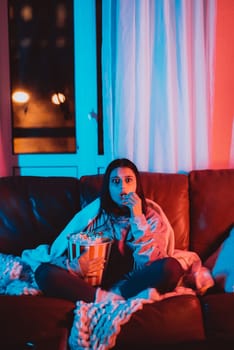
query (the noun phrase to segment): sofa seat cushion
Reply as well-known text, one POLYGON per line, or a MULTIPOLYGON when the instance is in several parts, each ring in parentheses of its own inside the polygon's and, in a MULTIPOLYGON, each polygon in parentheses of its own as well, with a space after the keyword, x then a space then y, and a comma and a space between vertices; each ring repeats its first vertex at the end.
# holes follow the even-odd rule
POLYGON ((224 339, 229 340, 234 339, 234 324, 233 320, 234 304, 234 293, 220 293, 216 294, 212 294, 201 297, 201 301, 204 317, 205 331, 208 338, 216 339, 224 339))
POLYGON ((184 296, 173 297, 151 304, 144 305, 143 309, 138 311, 133 315, 128 323, 122 326, 121 331, 117 339, 116 346, 121 348, 124 344, 126 349, 131 348, 137 344, 142 349, 146 349, 153 345, 162 344, 170 344, 179 342, 200 341, 205 340, 203 325, 202 314, 199 300, 196 296, 190 295, 182 295, 184 296))
POLYGON ((68 333, 72 324, 73 312, 75 305, 71 302, 65 300, 40 296, 14 296, 0 295, 0 313, 1 335, 1 343, 10 345, 19 344, 25 344, 29 343, 36 344, 42 341, 47 340, 54 339, 61 336, 61 334, 68 333))

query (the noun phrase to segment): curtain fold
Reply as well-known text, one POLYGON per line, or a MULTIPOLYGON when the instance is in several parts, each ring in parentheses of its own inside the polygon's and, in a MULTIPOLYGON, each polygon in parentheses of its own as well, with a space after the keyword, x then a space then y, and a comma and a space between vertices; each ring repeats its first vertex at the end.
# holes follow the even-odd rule
POLYGON ((105 127, 108 132, 108 150, 110 158, 127 157, 134 161, 141 170, 149 171, 179 172, 212 167, 210 156, 214 90, 215 37, 216 33, 216 0, 115 0, 103 0, 103 83, 104 89, 103 98, 105 127))

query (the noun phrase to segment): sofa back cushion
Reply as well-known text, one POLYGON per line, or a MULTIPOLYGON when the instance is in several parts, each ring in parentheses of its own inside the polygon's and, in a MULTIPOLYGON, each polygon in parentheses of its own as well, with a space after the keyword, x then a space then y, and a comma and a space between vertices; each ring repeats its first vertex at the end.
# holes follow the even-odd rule
POLYGON ((7 254, 11 254, 20 255, 22 251, 27 248, 33 248, 40 244, 50 244, 76 212, 80 209, 79 190, 79 180, 68 177, 53 177, 14 176, 0 178, 0 252, 7 254))
MULTIPOLYGON (((141 172, 142 183, 145 194, 145 196, 157 202, 161 206, 168 218, 175 232, 175 246, 179 249, 187 249, 189 245, 189 211, 188 188, 188 176, 183 174, 171 174, 161 173, 141 172)), ((103 175, 91 175, 81 177, 80 180, 81 206, 85 206, 97 197, 100 193, 103 175)))
POLYGON ((198 253, 204 261, 207 258, 213 253, 228 234, 231 226, 234 222, 234 169, 224 169, 222 170, 200 170, 192 171, 189 176, 190 188, 190 220, 191 224, 190 231, 190 249, 198 253))

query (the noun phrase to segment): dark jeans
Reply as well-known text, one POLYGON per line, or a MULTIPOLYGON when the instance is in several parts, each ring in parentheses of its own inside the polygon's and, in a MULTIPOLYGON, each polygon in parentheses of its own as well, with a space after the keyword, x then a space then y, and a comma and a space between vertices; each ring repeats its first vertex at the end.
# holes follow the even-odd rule
POLYGON ((143 290, 149 288, 156 288, 158 292, 162 294, 168 292, 173 291, 184 272, 180 264, 176 259, 170 257, 155 261, 140 270, 136 270, 119 288, 122 296, 126 299, 130 298, 137 294, 143 290))
MULTIPOLYGON (((96 288, 91 286, 78 276, 73 275, 64 269, 48 263, 42 263, 37 269, 35 273, 35 279, 40 289, 48 296, 57 297, 69 300, 75 302, 79 300, 82 300, 86 302, 92 302, 95 300, 96 288)), ((122 296, 126 299, 132 297, 148 287, 156 288, 161 293, 165 293, 173 290, 176 286, 180 278, 183 274, 183 269, 177 260, 173 258, 165 258, 156 261, 146 266, 142 269, 134 272, 129 279, 125 280, 121 285, 120 290, 122 296)))

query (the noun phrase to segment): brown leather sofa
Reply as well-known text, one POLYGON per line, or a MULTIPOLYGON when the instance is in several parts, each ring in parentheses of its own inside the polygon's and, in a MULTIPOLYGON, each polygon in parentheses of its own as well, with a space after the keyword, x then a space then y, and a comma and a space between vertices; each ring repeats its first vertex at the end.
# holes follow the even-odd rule
MULTIPOLYGON (((147 197, 157 201, 165 211, 175 231, 176 248, 193 250, 199 254, 204 263, 227 236, 234 221, 234 169, 227 170, 207 170, 193 171, 188 174, 142 173, 143 186, 147 197)), ((42 243, 50 244, 66 224, 79 209, 97 196, 101 187, 102 176, 85 176, 80 179, 60 177, 0 177, 0 253, 20 255, 24 249, 33 248, 42 243)), ((114 350, 143 349, 210 349, 218 345, 223 349, 234 349, 234 294, 225 292, 216 285, 203 296, 183 295, 148 304, 134 314, 128 323, 123 325, 114 350)), ((0 295, 0 348, 6 350, 36 349, 41 350, 67 350, 67 340, 73 317, 74 304, 65 300, 38 296, 18 296, 0 295)))

